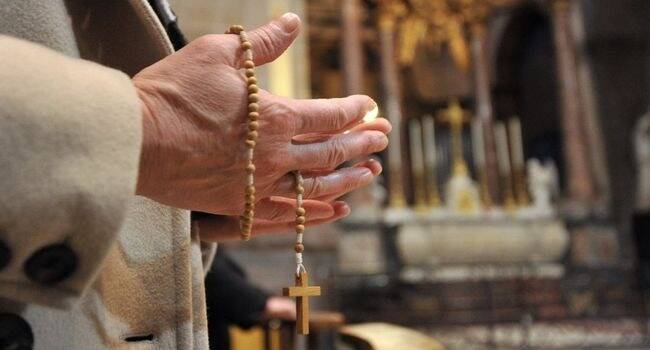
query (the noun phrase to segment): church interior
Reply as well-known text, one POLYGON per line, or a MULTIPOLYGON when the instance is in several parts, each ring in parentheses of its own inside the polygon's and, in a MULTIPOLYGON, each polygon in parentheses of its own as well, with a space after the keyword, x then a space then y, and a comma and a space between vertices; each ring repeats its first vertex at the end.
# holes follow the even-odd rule
MULTIPOLYGON (((650 1, 642 0, 175 0, 170 3, 188 40, 209 33, 220 33, 233 22, 252 28, 288 11, 299 14, 304 27, 296 43, 274 63, 259 67, 260 85, 278 95, 299 98, 330 98, 364 93, 378 101, 379 115, 393 124, 388 150, 375 156, 383 163, 382 180, 346 197, 353 212, 341 222, 311 229, 304 239, 309 253, 304 260, 313 281, 322 287, 322 297, 312 299, 311 331, 309 337, 294 336, 292 322, 272 321, 250 329, 231 328, 232 349, 643 349, 650 341, 650 1)), ((218 252, 228 254, 244 268, 250 281, 277 295, 291 281, 293 234, 221 244, 218 252)))

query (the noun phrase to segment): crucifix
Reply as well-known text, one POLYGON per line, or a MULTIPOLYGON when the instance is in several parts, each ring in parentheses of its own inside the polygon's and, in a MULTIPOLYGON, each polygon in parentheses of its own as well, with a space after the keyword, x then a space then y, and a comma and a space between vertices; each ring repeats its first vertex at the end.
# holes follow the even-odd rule
POLYGON ((469 122, 470 118, 457 101, 453 101, 448 108, 444 110, 439 114, 438 119, 442 122, 449 123, 451 130, 452 141, 453 177, 466 176, 468 173, 467 165, 464 159, 463 152, 463 148, 462 135, 464 124, 469 122))
POLYGON ((309 334, 309 302, 308 297, 321 296, 321 290, 319 286, 308 286, 308 276, 306 271, 301 271, 296 277, 295 286, 291 287, 287 287, 283 289, 283 295, 287 297, 296 297, 297 322, 296 320, 297 333, 304 335, 309 334))

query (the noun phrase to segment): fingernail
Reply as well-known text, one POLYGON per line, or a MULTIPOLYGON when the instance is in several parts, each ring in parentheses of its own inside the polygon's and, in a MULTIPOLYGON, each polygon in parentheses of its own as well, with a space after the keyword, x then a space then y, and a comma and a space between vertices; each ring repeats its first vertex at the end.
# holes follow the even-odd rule
POLYGON ((280 17, 279 21, 280 21, 283 30, 288 33, 292 33, 293 32, 298 28, 300 21, 299 17, 296 14, 289 12, 280 17))
POLYGON ((367 112, 363 118, 363 122, 369 122, 374 120, 378 117, 379 109, 378 111, 378 106, 374 100, 370 100, 367 107, 367 112))
POLYGON ((371 170, 367 168, 363 167, 365 168, 361 168, 360 177, 364 179, 367 178, 371 178, 374 176, 371 170))

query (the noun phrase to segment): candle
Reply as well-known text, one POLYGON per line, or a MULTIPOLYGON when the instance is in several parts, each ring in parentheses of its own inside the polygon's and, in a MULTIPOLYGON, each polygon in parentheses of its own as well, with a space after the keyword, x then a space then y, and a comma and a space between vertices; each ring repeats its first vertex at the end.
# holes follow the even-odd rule
POLYGON ((472 123, 471 127, 473 156, 474 162, 476 169, 483 169, 485 166, 485 154, 483 132, 483 126, 480 118, 476 118, 472 123))
POLYGON ((429 115, 424 117, 422 123, 422 127, 424 135, 424 152, 425 166, 428 171, 435 173, 437 166, 436 147, 434 118, 429 115))
POLYGON ((521 126, 519 119, 514 117, 509 120, 508 125, 508 130, 510 138, 510 150, 512 157, 512 167, 517 170, 524 168, 524 159, 523 146, 521 126))
POLYGON ((420 121, 417 119, 412 119, 409 123, 409 135, 411 154, 411 161, 412 171, 414 176, 418 177, 424 175, 424 159, 422 145, 422 133, 420 121))
POLYGON ((510 176, 510 166, 508 144, 507 134, 505 125, 501 122, 496 122, 494 128, 496 145, 497 151, 499 171, 502 176, 510 176))

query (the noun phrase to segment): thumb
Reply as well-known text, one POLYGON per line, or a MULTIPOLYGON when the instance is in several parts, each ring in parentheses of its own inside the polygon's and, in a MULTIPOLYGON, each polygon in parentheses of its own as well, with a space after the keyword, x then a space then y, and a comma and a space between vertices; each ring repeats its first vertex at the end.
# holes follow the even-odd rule
MULTIPOLYGON (((289 12, 274 20, 247 33, 248 38, 252 45, 253 59, 255 65, 262 65, 273 61, 281 55, 293 42, 298 35, 301 22, 299 17, 295 14, 289 12)), ((237 50, 237 57, 235 66, 240 66, 243 62, 241 59, 241 50, 237 50)))

